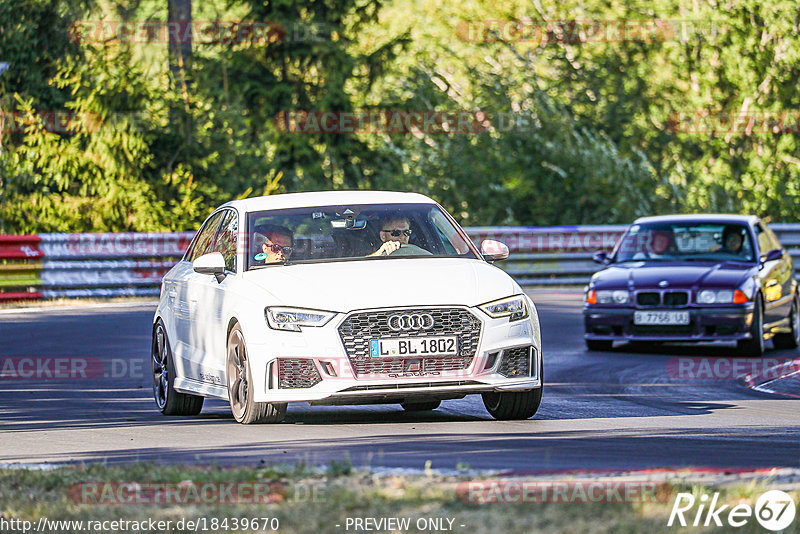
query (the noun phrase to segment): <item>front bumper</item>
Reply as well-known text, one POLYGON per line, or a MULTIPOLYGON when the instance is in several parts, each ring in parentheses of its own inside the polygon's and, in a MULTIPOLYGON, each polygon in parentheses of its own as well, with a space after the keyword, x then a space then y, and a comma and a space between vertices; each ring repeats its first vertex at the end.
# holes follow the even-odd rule
POLYGON ((325 327, 305 329, 301 332, 271 332, 269 343, 247 345, 253 376, 254 400, 258 402, 307 402, 318 405, 393 403, 431 399, 453 399, 476 393, 499 391, 517 391, 541 388, 541 349, 538 319, 534 313, 528 320, 512 322, 480 316, 472 310, 481 320, 480 335, 474 355, 466 368, 451 369, 432 358, 393 358, 397 365, 389 366, 393 370, 358 374, 345 348, 337 328, 344 318, 338 318, 325 327))
POLYGON ((750 338, 749 328, 752 320, 753 304, 749 304, 723 307, 707 307, 693 306, 677 308, 647 308, 617 307, 590 305, 584 308, 585 339, 590 340, 653 341, 695 341, 699 342, 714 341, 733 341, 750 338), (689 311, 691 322, 687 325, 634 325, 634 311, 652 311, 689 311))

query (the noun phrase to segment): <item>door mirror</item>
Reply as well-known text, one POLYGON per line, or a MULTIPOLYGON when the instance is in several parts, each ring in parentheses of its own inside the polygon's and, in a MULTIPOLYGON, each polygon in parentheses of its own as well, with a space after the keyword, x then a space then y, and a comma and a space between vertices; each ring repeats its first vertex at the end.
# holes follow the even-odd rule
POLYGON ((213 252, 201 256, 193 261, 193 270, 198 273, 203 274, 214 275, 220 284, 225 277, 225 261, 223 255, 219 252, 213 252))
POLYGON ((598 251, 600 252, 595 252, 592 257, 592 258, 595 263, 606 264, 607 264, 609 260, 608 255, 607 253, 603 251, 598 251))
POLYGON ((764 256, 762 256, 761 263, 764 263, 772 261, 780 260, 783 256, 783 251, 779 249, 774 249, 769 252, 764 256))
POLYGON ((495 261, 504 260, 509 257, 509 249, 504 243, 493 240, 484 240, 481 244, 481 253, 485 260, 491 263, 495 261))

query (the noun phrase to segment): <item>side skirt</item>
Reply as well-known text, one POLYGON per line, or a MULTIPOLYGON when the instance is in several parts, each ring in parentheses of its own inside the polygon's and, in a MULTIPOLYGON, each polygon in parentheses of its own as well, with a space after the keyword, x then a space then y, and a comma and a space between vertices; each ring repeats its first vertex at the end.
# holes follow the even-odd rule
POLYGON ((227 388, 224 386, 205 383, 190 379, 180 377, 176 377, 174 381, 174 389, 178 392, 217 398, 228 400, 228 395, 227 388))

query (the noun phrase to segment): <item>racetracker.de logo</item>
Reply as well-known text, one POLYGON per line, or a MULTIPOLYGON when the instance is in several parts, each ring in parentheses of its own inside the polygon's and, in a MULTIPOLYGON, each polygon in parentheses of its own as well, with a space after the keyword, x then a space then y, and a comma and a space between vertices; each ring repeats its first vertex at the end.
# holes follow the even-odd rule
POLYGON ((535 503, 648 503, 667 502, 673 493, 670 486, 651 481, 593 480, 544 481, 534 480, 492 480, 463 482, 458 484, 456 491, 457 496, 462 502, 479 504, 498 503, 511 503, 516 504, 535 503))
POLYGON ((273 121, 277 130, 284 133, 305 134, 344 134, 367 133, 398 134, 444 134, 448 133, 473 134, 487 131, 493 126, 488 113, 479 111, 389 110, 318 111, 289 110, 278 112, 273 121))
POLYGON ((667 123, 667 129, 673 133, 686 134, 739 134, 743 135, 764 134, 780 135, 785 134, 800 134, 800 111, 796 110, 755 111, 743 110, 700 110, 682 110, 674 112, 669 116, 667 123))
POLYGON ((61 134, 92 133, 99 132, 104 122, 102 116, 96 113, 65 110, 53 111, 38 111, 32 112, 13 110, 4 112, 0 109, 0 135, 24 133, 30 129, 42 129, 49 132, 61 134))
POLYGON ((550 44, 577 45, 597 43, 686 41, 694 36, 700 36, 710 39, 725 32, 725 28, 716 22, 707 20, 667 20, 663 19, 623 20, 578 19, 547 21, 528 18, 522 18, 518 20, 461 20, 456 27, 456 34, 460 40, 475 43, 512 42, 528 42, 542 47, 550 44))
POLYGON ((72 485, 68 491, 71 500, 76 504, 113 506, 120 505, 243 505, 276 503, 284 501, 287 496, 287 489, 279 482, 206 482, 186 481, 178 483, 144 482, 118 482, 85 482, 72 485))
POLYGON ((273 21, 195 21, 187 22, 139 21, 102 21, 78 21, 71 26, 69 32, 72 40, 81 43, 105 44, 114 42, 136 44, 190 43, 196 45, 230 45, 263 46, 279 43, 319 42, 335 40, 336 32, 326 24, 284 23, 273 21))
POLYGON ((116 358, 104 360, 92 357, 57 357, 11 357, 0 359, 0 379, 7 380, 79 380, 109 378, 144 378, 144 362, 139 359, 128 359, 116 358))
POLYGON ((755 377, 762 379, 778 379, 793 373, 800 371, 800 359, 786 358, 757 358, 707 357, 675 357, 668 360, 666 365, 668 378, 683 380, 727 380, 740 378, 755 377))

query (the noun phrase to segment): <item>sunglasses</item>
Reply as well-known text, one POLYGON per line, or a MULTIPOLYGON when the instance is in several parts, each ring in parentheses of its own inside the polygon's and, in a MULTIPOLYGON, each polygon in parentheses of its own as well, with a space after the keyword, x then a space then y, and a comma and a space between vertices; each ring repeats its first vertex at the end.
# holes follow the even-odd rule
POLYGON ((274 253, 279 253, 282 251, 284 256, 290 256, 293 251, 292 247, 288 246, 283 246, 276 244, 266 244, 264 245, 274 253))
POLYGON ((390 233, 391 236, 396 237, 403 235, 407 237, 411 236, 412 233, 410 229, 402 230, 397 229, 391 230, 387 230, 383 229, 385 230, 381 230, 381 232, 390 233))

